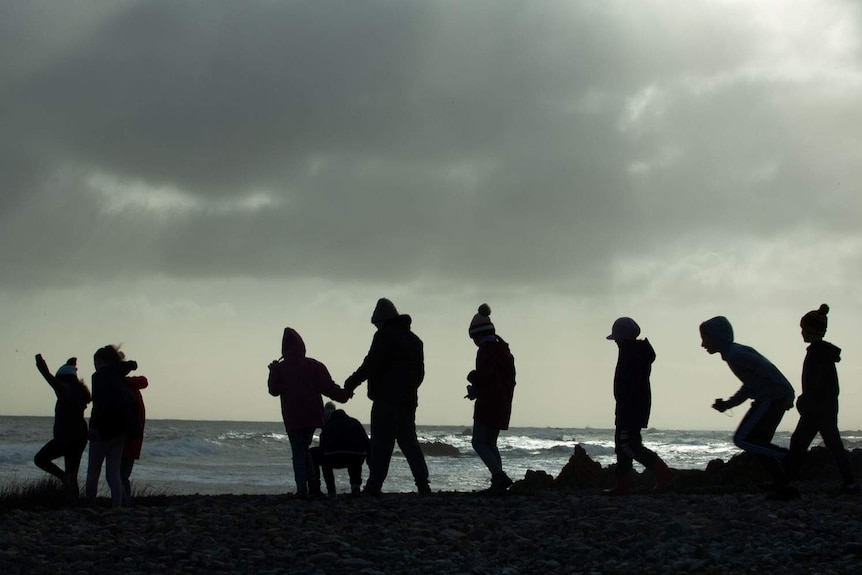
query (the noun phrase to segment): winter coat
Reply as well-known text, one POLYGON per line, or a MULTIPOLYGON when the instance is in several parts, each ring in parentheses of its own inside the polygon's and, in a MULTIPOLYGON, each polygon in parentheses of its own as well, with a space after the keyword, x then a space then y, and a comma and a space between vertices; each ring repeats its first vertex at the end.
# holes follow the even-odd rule
POLYGON ((52 388, 56 397, 53 436, 55 440, 65 443, 87 441, 87 425, 83 412, 91 401, 91 394, 86 385, 75 377, 69 375, 53 376, 43 362, 36 365, 43 377, 52 388))
POLYGON ((96 433, 100 439, 107 440, 114 438, 122 434, 133 437, 140 432, 140 425, 137 405, 125 378, 132 370, 136 369, 137 364, 131 360, 101 366, 92 376, 92 401, 93 405, 90 420, 90 431, 96 433))
POLYGON ((495 335, 493 340, 487 339, 480 342, 476 357, 476 368, 466 377, 473 386, 472 394, 476 397, 474 407, 474 420, 501 430, 508 429, 511 414, 514 390, 516 383, 516 373, 514 359, 507 343, 495 335))
POLYGON ((418 404, 418 389, 424 379, 424 353, 422 340, 412 332, 410 328, 412 321, 409 315, 400 315, 382 324, 374 336, 370 348, 361 366, 348 379, 344 387, 352 391, 363 381, 368 380, 367 396, 373 401, 382 401, 398 406, 415 408, 418 404))
POLYGON ((334 383, 326 367, 319 361, 306 357, 306 347, 300 335, 291 328, 285 328, 282 343, 283 360, 271 367, 268 380, 268 390, 271 395, 280 397, 282 415, 286 431, 307 428, 319 428, 324 424, 322 394, 339 402, 346 402, 352 394, 334 383))
POLYGON ((803 363, 802 376, 802 392, 797 402, 797 407, 800 414, 830 413, 838 411, 839 384, 836 365, 840 360, 841 349, 830 343, 822 340, 811 343, 807 349, 807 353, 803 363))
POLYGON ((643 340, 618 340, 618 358, 614 378, 614 396, 616 401, 615 418, 615 426, 619 428, 639 429, 648 427, 651 405, 651 394, 650 377, 652 365, 656 358, 656 353, 647 338, 643 340))
POLYGON ((139 433, 127 440, 124 446, 122 457, 125 459, 139 459, 142 447, 144 429, 146 422, 146 412, 142 394, 140 390, 148 387, 148 381, 146 377, 142 376, 127 376, 126 380, 138 408, 139 433))
POLYGON ((343 410, 339 409, 333 412, 321 431, 319 441, 321 450, 324 456, 345 454, 354 455, 365 455, 369 452, 370 444, 368 435, 363 425, 356 419, 348 416, 343 410))

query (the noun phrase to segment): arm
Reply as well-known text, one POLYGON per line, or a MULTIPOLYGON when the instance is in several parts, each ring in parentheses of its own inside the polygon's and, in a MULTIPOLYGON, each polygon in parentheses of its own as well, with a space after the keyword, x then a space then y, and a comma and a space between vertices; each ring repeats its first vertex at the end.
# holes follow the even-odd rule
POLYGON ((381 364, 384 354, 385 343, 384 341, 385 337, 382 331, 378 330, 375 334, 372 340, 371 346, 361 365, 345 382, 344 388, 351 392, 357 388, 360 384, 379 371, 379 365, 381 364))
POLYGON ((129 385, 133 389, 141 390, 148 387, 148 381, 146 377, 142 376, 127 376, 126 380, 129 385))
POLYGON ((315 381, 318 391, 322 394, 340 403, 345 403, 353 396, 353 392, 347 389, 343 389, 333 381, 328 370, 322 363, 316 362, 316 368, 315 381))
POLYGON ((59 383, 49 369, 41 354, 37 354, 35 358, 37 369, 49 385, 53 388, 55 392, 58 392, 59 386, 58 388, 59 383))

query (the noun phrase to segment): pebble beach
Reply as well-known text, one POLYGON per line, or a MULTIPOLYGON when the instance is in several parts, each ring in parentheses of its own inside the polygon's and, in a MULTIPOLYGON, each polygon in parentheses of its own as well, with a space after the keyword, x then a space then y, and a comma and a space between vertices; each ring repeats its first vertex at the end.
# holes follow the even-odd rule
POLYGON ((838 494, 833 486, 816 483, 804 487, 801 499, 788 502, 771 502, 755 489, 721 493, 640 493, 608 499, 597 489, 562 490, 551 489, 494 498, 471 493, 385 494, 379 498, 340 496, 334 500, 299 501, 287 495, 165 496, 144 500, 127 509, 81 506, 58 508, 9 509, 0 511, 0 574, 143 574, 147 573, 366 574, 618 574, 649 573, 697 574, 748 573, 835 575, 862 573, 862 497, 838 494))

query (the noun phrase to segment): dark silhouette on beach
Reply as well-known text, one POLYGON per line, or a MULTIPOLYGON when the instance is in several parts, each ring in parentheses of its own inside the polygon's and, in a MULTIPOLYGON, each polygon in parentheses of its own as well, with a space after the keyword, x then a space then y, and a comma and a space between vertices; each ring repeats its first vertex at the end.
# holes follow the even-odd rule
POLYGON ((369 350, 362 364, 345 382, 345 389, 353 391, 364 381, 368 380, 367 395, 372 402, 370 470, 364 491, 371 496, 379 496, 388 470, 396 441, 409 465, 419 493, 430 493, 429 476, 427 465, 416 435, 415 418, 418 401, 418 389, 425 377, 423 342, 411 330, 412 319, 409 315, 399 314, 394 304, 386 298, 380 298, 372 315, 371 322, 377 328, 369 350))
POLYGON ((41 354, 36 354, 35 359, 37 369, 53 390, 56 396, 53 438, 39 450, 34 459, 35 464, 61 481, 70 500, 78 499, 80 493, 78 478, 81 458, 87 445, 88 434, 84 411, 91 400, 91 392, 77 374, 77 358, 71 357, 53 376, 41 354), (52 460, 64 457, 65 470, 61 470, 52 460))
POLYGON ((121 479, 123 486, 123 506, 131 506, 131 476, 136 460, 140 459, 144 436, 144 431, 146 423, 146 409, 141 390, 147 388, 149 384, 148 379, 143 376, 127 376, 126 379, 138 409, 139 433, 135 436, 127 437, 124 447, 121 460, 121 479))
POLYGON ((615 451, 617 458, 615 487, 604 491, 604 495, 615 496, 628 494, 631 490, 632 481, 633 461, 637 461, 654 474, 656 481, 653 492, 661 492, 674 473, 657 454, 643 445, 641 430, 647 428, 651 409, 651 392, 650 377, 652 365, 656 358, 655 352, 648 339, 637 339, 641 331, 637 323, 630 317, 621 317, 616 320, 607 339, 615 341, 618 347, 618 358, 615 370, 613 388, 615 403, 615 451))
POLYGON ((496 334, 496 328, 490 319, 491 309, 487 304, 481 304, 472 319, 468 329, 468 334, 477 347, 475 367, 468 375, 467 398, 475 401, 474 407, 472 437, 472 446, 491 473, 491 486, 483 492, 490 495, 503 495, 513 482, 503 469, 502 461, 497 444, 500 431, 508 429, 511 415, 516 376, 514 357, 510 351, 508 343, 496 334))
POLYGON ((362 468, 365 463, 370 446, 370 441, 364 426, 356 419, 348 415, 343 409, 339 409, 330 401, 324 407, 324 416, 325 422, 319 436, 319 446, 311 448, 312 459, 315 465, 318 488, 321 469, 329 498, 334 498, 337 494, 334 476, 334 469, 347 469, 350 483, 352 496, 360 496, 362 481, 362 468))

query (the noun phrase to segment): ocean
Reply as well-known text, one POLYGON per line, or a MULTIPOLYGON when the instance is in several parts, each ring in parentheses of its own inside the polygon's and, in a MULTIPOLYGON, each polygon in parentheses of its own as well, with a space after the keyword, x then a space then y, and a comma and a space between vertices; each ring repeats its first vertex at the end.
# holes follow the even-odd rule
MULTIPOLYGON (((135 492, 146 494, 280 494, 294 491, 289 442, 280 422, 148 420, 142 456, 136 464, 132 478, 135 492)), ((501 432, 498 443, 505 469, 512 479, 522 479, 527 470, 543 470, 556 477, 567 462, 576 444, 580 444, 592 458, 605 466, 615 461, 612 429, 546 428, 520 427, 501 432)), ((475 491, 489 486, 489 474, 470 445, 471 426, 426 426, 417 426, 420 442, 431 445, 423 447, 430 473, 432 489, 448 491, 475 491)), ((51 438, 53 417, 0 416, 0 488, 11 482, 24 482, 48 476, 33 465, 33 455, 51 438)), ((695 431, 647 429, 643 434, 645 445, 657 452, 671 467, 683 469, 703 469, 710 460, 720 458, 727 460, 738 452, 728 431, 695 431)), ((406 461, 396 447, 383 492, 409 492, 415 489, 406 461)), ((849 432, 842 436, 848 449, 862 446, 862 432, 849 432)), ((336 470, 338 492, 350 491, 345 470, 336 470)), ((775 439, 776 444, 788 446, 790 433, 778 432, 775 439)), ((87 455, 85 451, 80 474, 81 486, 85 478, 87 455)), ((107 496, 107 487, 102 479, 99 492, 107 496)), ((367 465, 363 471, 363 480, 367 478, 367 465)))

